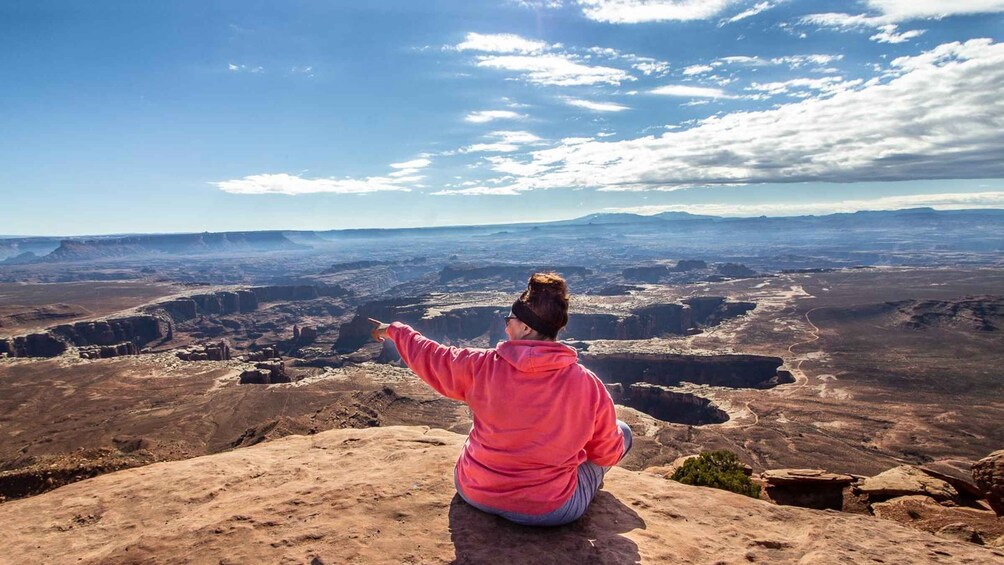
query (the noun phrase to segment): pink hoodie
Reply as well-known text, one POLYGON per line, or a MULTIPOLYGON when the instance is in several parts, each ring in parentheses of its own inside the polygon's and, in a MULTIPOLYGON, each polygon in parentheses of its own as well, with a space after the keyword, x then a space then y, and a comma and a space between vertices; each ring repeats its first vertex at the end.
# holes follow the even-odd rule
POLYGON ((613 466, 620 458, 624 448, 623 435, 617 426, 614 405, 604 385, 594 374, 578 364, 575 350, 558 342, 522 340, 501 342, 494 350, 447 347, 425 337, 407 325, 395 321, 388 331, 403 360, 419 377, 443 395, 467 403, 473 412, 473 426, 456 467, 458 483, 465 496, 474 502, 497 509, 531 515, 545 514, 558 508, 571 497, 577 485, 577 467, 587 459, 601 466, 613 466))

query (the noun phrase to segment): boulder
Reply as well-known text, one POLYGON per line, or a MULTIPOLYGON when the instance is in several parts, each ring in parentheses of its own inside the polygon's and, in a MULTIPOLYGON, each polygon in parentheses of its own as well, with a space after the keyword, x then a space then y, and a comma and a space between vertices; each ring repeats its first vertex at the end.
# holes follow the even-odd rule
POLYGON ((944 526, 936 531, 936 535, 949 539, 966 542, 979 544, 983 544, 982 538, 976 530, 970 525, 963 523, 953 523, 944 526))
POLYGON ((912 465, 903 465, 888 470, 873 477, 866 478, 861 485, 855 487, 858 492, 869 496, 872 500, 910 495, 926 495, 938 500, 947 500, 956 498, 959 494, 951 485, 944 481, 931 476, 912 465))
POLYGON ((984 497, 998 516, 1004 516, 1004 450, 998 450, 975 463, 972 469, 974 481, 984 497))
POLYGON ((876 517, 890 520, 932 533, 937 533, 942 530, 956 536, 971 536, 959 532, 968 531, 974 532, 982 541, 992 540, 1004 534, 1004 520, 999 520, 992 511, 964 506, 947 507, 928 496, 912 495, 894 498, 886 502, 874 503, 871 507, 876 517), (947 527, 962 524, 965 528, 947 527))
POLYGON ((472 508, 455 494, 452 469, 466 437, 441 430, 397 426, 376 428, 331 430, 308 436, 290 436, 213 455, 129 469, 70 484, 35 497, 0 504, 4 554, 21 563, 77 563, 83 565, 141 563, 541 563, 569 564, 670 563, 681 565, 720 563, 799 563, 806 565, 849 563, 998 563, 1004 561, 1004 552, 946 539, 869 516, 819 512, 773 504, 721 490, 689 486, 617 467, 606 474, 605 485, 580 521, 557 528, 520 527, 472 508))
POLYGON ((953 486, 958 492, 981 498, 983 494, 973 479, 972 468, 975 462, 971 460, 953 459, 944 459, 930 462, 920 466, 922 471, 953 486))

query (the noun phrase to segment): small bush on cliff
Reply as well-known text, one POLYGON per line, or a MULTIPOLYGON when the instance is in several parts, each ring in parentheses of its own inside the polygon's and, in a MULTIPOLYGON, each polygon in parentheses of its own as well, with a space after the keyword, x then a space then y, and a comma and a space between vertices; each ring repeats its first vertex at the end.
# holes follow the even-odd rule
POLYGON ((754 484, 744 472, 744 466, 736 454, 726 450, 719 450, 701 453, 698 457, 687 460, 670 478, 684 484, 717 488, 756 498, 759 496, 761 486, 754 484))

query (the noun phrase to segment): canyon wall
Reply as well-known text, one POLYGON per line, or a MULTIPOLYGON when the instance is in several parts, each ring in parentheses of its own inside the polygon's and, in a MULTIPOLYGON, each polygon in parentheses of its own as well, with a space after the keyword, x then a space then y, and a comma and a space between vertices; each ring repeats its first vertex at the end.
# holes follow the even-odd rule
POLYGON ((794 380, 787 371, 777 371, 784 362, 778 357, 754 355, 645 354, 641 353, 612 353, 608 354, 584 354, 580 356, 580 363, 594 371, 604 382, 631 385, 637 383, 646 383, 665 386, 677 386, 683 382, 735 388, 768 388, 794 380))

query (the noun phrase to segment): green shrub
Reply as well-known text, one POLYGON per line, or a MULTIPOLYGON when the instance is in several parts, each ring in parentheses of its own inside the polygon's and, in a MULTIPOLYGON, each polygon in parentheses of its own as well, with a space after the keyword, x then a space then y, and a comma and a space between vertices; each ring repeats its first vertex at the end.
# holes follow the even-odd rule
POLYGON ((721 489, 756 498, 760 495, 760 486, 753 483, 744 471, 744 466, 736 454, 726 450, 713 451, 701 453, 698 457, 689 459, 672 475, 671 479, 688 485, 703 486, 721 489))

